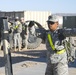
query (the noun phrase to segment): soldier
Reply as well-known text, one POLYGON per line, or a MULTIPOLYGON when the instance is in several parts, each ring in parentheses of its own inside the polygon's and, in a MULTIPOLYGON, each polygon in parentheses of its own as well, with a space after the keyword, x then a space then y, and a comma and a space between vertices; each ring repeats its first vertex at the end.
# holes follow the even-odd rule
POLYGON ((22 48, 25 48, 26 43, 26 39, 27 29, 27 25, 26 25, 23 17, 21 17, 22 30, 21 34, 22 40, 22 48))
POLYGON ((36 30, 34 25, 34 21, 30 21, 29 25, 28 26, 29 33, 29 37, 28 41, 31 43, 35 41, 36 35, 36 30))
POLYGON ((12 41, 13 37, 13 23, 10 21, 8 21, 9 31, 9 39, 10 47, 11 51, 13 47, 13 39, 12 41))
POLYGON ((75 28, 73 29, 58 29, 58 16, 54 15, 52 15, 48 17, 48 21, 47 22, 49 30, 47 33, 46 41, 47 55, 47 66, 46 70, 45 75, 68 75, 68 68, 67 53, 65 47, 64 40, 65 42, 66 37, 71 36, 76 36, 76 29, 75 28))
POLYGON ((14 47, 16 51, 16 47, 18 46, 18 50, 22 49, 21 48, 21 39, 20 34, 22 31, 22 26, 19 20, 19 17, 17 17, 16 16, 15 21, 13 25, 14 31, 13 30, 14 36, 14 47))

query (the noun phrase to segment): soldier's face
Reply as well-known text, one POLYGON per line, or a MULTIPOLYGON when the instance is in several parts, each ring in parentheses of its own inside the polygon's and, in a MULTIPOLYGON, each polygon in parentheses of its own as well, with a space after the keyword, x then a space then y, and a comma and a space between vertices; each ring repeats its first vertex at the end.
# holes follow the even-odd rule
POLYGON ((48 23, 48 26, 51 31, 55 31, 56 30, 58 26, 58 22, 52 22, 48 23))
POLYGON ((24 23, 24 19, 21 19, 21 22, 24 23))

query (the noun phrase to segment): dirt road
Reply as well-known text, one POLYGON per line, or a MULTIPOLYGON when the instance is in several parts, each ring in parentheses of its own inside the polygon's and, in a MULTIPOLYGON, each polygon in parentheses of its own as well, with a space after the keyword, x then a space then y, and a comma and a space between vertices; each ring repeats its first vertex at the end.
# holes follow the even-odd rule
MULTIPOLYGON (((44 44, 41 44, 40 47, 39 47, 35 49, 31 49, 33 50, 29 49, 27 50, 23 49, 22 51, 18 52, 13 52, 11 53, 12 57, 12 61, 13 71, 13 75, 45 75, 46 65, 46 49, 44 44)), ((0 75, 5 75, 5 70, 4 66, 5 62, 3 56, 3 51, 0 51, 0 75)), ((76 60, 75 62, 70 64, 69 67, 69 71, 70 75, 76 75, 76 60)))

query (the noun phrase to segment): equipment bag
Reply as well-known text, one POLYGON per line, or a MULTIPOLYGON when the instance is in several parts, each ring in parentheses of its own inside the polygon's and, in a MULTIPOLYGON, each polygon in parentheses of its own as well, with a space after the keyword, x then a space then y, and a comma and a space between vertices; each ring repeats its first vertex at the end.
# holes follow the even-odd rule
MULTIPOLYGON (((75 48, 72 43, 70 38, 72 37, 68 37, 68 40, 65 40, 64 45, 65 43, 65 50, 66 48, 68 62, 74 62, 75 60, 75 48)), ((73 40, 74 40, 74 39, 73 38, 73 40)))
MULTIPOLYGON (((75 48, 74 44, 76 44, 72 41, 74 41, 74 38, 70 37, 65 37, 63 33, 63 31, 64 30, 60 29, 58 31, 58 37, 60 41, 64 40, 64 45, 66 50, 68 62, 74 62, 74 60, 76 59, 75 56, 75 51, 76 53, 75 48)), ((62 42, 61 41, 61 43, 62 43, 62 42)))

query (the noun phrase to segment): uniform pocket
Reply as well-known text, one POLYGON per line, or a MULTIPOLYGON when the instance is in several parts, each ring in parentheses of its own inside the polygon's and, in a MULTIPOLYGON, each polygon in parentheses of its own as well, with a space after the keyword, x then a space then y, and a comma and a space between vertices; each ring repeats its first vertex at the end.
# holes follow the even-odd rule
POLYGON ((60 54, 54 54, 50 56, 51 63, 56 63, 60 62, 60 61, 62 58, 60 54))
POLYGON ((52 63, 59 63, 59 62, 63 63, 67 63, 67 56, 65 51, 64 53, 60 54, 55 54, 57 53, 50 55, 51 64, 52 63))

